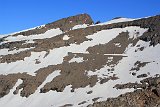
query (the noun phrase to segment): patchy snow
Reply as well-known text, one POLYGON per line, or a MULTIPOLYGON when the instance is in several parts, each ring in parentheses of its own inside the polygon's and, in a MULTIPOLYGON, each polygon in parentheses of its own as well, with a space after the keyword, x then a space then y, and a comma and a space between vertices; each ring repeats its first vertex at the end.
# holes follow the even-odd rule
MULTIPOLYGON (((41 62, 41 61, 44 57, 46 53, 47 52, 44 51, 40 52, 32 52, 30 57, 23 58, 25 59, 23 60, 22 60, 10 63, 1 63, 0 66, 1 71, 0 74, 5 74, 16 73, 20 72, 21 73, 26 72, 31 75, 35 75, 35 74, 34 72, 41 68, 42 67, 44 67, 40 64, 42 63, 38 64, 35 64, 36 59, 39 59, 40 62, 41 62)), ((47 64, 46 62, 45 66, 47 64)))
POLYGON ((74 57, 69 61, 69 63, 74 62, 75 62, 79 63, 84 61, 83 58, 84 57, 74 57))
POLYGON ((24 51, 29 50, 35 48, 33 47, 29 48, 21 48, 17 50, 18 49, 11 50, 13 51, 9 51, 9 49, 0 49, 0 55, 5 55, 18 53, 24 51))
POLYGON ((43 88, 46 83, 50 82, 56 77, 60 75, 60 70, 57 70, 55 71, 49 75, 47 77, 43 83, 39 86, 35 93, 39 93, 41 88, 43 88))
POLYGON ((116 45, 114 46, 121 47, 121 44, 119 43, 113 43, 116 45))
POLYGON ((135 27, 134 30, 130 30, 129 33, 129 38, 134 39, 141 36, 142 34, 148 30, 148 28, 142 29, 137 28, 139 27, 135 27))
POLYGON ((88 101, 83 106, 87 106, 88 104, 92 104, 93 103, 92 98, 103 97, 98 100, 101 101, 105 100, 104 96, 105 97, 107 96, 110 97, 116 97, 120 94, 131 91, 133 91, 133 89, 130 89, 118 90, 111 88, 114 86, 115 82, 113 81, 109 81, 109 82, 102 84, 97 83, 97 84, 93 87, 92 88, 88 86, 84 88, 82 88, 76 89, 74 93, 71 92, 71 85, 67 86, 64 90, 63 92, 50 91, 47 93, 40 93, 42 94, 36 93, 32 95, 27 98, 23 98, 17 95, 13 96, 12 95, 12 99, 10 99, 6 97, 2 98, 2 100, 0 100, 0 106, 6 105, 4 106, 6 107, 10 107, 13 103, 14 107, 21 107, 23 104, 23 107, 43 107, 47 106, 48 107, 50 106, 57 107, 67 104, 73 104, 73 106, 78 107, 82 107, 82 106, 77 104, 83 101, 88 101), (94 92, 90 95, 86 93, 91 90, 94 92), (7 101, 9 102, 5 103, 3 103, 7 101), (15 102, 16 100, 16 104, 15 102))
POLYGON ((10 90, 9 94, 8 94, 2 98, 0 98, 0 106, 3 107, 16 107, 17 105, 18 104, 19 104, 17 99, 15 98, 21 95, 20 94, 19 92, 17 95, 14 95, 13 93, 16 89, 16 87, 20 85, 23 81, 20 79, 18 79, 18 80, 13 88, 13 89, 10 90))
MULTIPOLYGON (((95 75, 102 78, 106 78, 115 74, 119 79, 115 80, 111 80, 103 84, 98 83, 93 87, 88 86, 84 88, 80 88, 75 90, 75 92, 71 92, 71 85, 67 86, 63 92, 50 91, 47 93, 38 93, 40 89, 48 82, 49 82, 54 78, 59 75, 60 75, 60 71, 55 71, 47 77, 40 87, 35 91, 37 92, 26 98, 22 98, 19 94, 15 95, 11 94, 19 83, 19 81, 15 86, 13 90, 6 96, 0 99, 0 106, 5 107, 43 107, 52 107, 50 106, 56 107, 61 106, 67 104, 73 104, 74 107, 86 106, 93 103, 92 99, 99 97, 101 98, 97 101, 102 101, 107 99, 107 98, 120 96, 118 95, 128 92, 132 91, 135 89, 130 89, 118 90, 112 87, 117 84, 121 84, 131 82, 138 82, 142 79, 132 75, 131 76, 130 71, 136 61, 147 62, 152 62, 149 63, 139 71, 138 70, 137 74, 148 73, 148 71, 152 77, 156 74, 159 74, 160 64, 160 46, 159 44, 154 47, 150 46, 148 42, 145 42, 140 40, 135 46, 129 45, 126 50, 124 54, 105 54, 108 55, 113 55, 113 57, 109 57, 107 61, 112 61, 114 56, 118 55, 125 56, 115 67, 113 73, 109 72, 108 69, 112 68, 112 65, 110 66, 105 65, 104 67, 99 70, 95 72, 91 71, 85 71, 88 72, 88 76, 95 75), (134 52, 138 48, 137 45, 144 46, 144 50, 142 51, 134 52), (82 105, 77 104, 84 101, 88 102, 82 105), (94 91, 90 94, 87 94, 88 91, 94 91)), ((88 35, 87 38, 93 39, 90 41, 85 41, 79 45, 75 44, 71 44, 70 46, 66 46, 51 50, 49 54, 44 58, 46 52, 32 52, 30 57, 25 58, 24 61, 19 61, 7 64, 8 63, 4 63, 0 64, 0 70, 1 68, 0 74, 7 74, 21 72, 27 72, 28 74, 35 75, 35 71, 41 68, 46 67, 49 65, 54 65, 59 64, 63 62, 63 58, 68 55, 68 52, 77 53, 88 53, 86 50, 87 48, 95 45, 108 43, 111 40, 119 35, 119 33, 128 31, 130 38, 136 38, 140 36, 147 30, 139 27, 127 27, 125 28, 118 28, 107 30, 100 31, 92 35, 88 35), (39 59, 40 64, 35 64, 35 59, 39 59), (136 33, 138 30, 139 34, 136 33)), ((75 57, 69 61, 74 62, 80 62, 84 59, 80 57, 76 58, 75 57)), ((116 46, 121 46, 117 42, 116 46)))
MULTIPOLYGON (((35 75, 35 73, 34 72, 41 68, 46 67, 49 65, 53 65, 60 64, 63 62, 63 57, 67 56, 68 54, 68 52, 77 53, 89 53, 85 50, 89 47, 95 46, 95 45, 108 43, 111 40, 119 35, 119 33, 128 31, 129 32, 134 32, 134 31, 139 29, 140 33, 138 34, 142 34, 147 30, 139 27, 127 27, 125 28, 118 28, 107 30, 103 30, 93 34, 94 35, 89 35, 86 37, 93 40, 89 41, 86 41, 80 44, 81 45, 73 44, 69 45, 71 46, 66 46, 58 48, 56 48, 52 50, 50 50, 50 52, 44 59, 44 57, 46 53, 45 51, 41 52, 32 52, 30 57, 25 58, 23 62, 23 60, 10 63, 9 64, 5 63, 0 64, 0 68, 1 70, 0 74, 5 74, 21 72, 26 72, 31 75, 35 75), (35 64, 35 60, 38 59, 42 63, 38 64, 35 64), (50 60, 53 59, 55 60, 50 60)), ((131 38, 133 36, 132 33, 130 34, 131 38)), ((119 54, 115 54, 113 55, 117 55, 119 54)))
POLYGON ((35 41, 31 39, 29 40, 28 40, 23 44, 35 43, 35 41))

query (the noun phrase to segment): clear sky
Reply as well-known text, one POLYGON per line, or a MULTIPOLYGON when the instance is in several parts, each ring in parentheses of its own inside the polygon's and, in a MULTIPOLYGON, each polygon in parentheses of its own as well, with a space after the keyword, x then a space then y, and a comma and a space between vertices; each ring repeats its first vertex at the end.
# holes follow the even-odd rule
POLYGON ((82 13, 86 13, 90 14, 94 21, 98 21, 99 20, 102 22, 104 22, 118 16, 130 18, 137 18, 155 15, 160 15, 160 0, 0 0, 0 34, 5 34, 14 32, 37 26, 51 22, 66 17, 71 16, 82 13))

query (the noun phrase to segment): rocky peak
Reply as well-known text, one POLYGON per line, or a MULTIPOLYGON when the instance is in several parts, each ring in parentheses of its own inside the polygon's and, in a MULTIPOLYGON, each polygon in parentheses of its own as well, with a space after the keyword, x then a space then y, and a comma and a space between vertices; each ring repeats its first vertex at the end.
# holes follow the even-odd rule
POLYGON ((94 23, 91 17, 87 14, 80 14, 78 15, 69 17, 61 19, 57 21, 50 23, 47 24, 43 26, 39 27, 37 27, 37 28, 22 32, 18 33, 17 33, 11 36, 16 36, 20 35, 27 36, 36 34, 40 34, 44 33, 49 30, 52 29, 60 28, 63 32, 69 31, 70 29, 76 25, 79 25, 86 24, 90 25, 94 23))

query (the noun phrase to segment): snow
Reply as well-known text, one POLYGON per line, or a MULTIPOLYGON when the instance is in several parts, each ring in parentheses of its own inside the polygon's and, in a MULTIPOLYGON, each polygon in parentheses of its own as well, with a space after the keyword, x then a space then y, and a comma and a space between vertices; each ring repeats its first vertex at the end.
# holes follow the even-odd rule
POLYGON ((13 89, 10 90, 9 94, 8 94, 2 98, 0 98, 0 106, 3 107, 16 107, 18 103, 18 99, 17 101, 16 97, 21 95, 20 94, 19 92, 17 95, 14 95, 13 93, 16 89, 16 87, 20 85, 23 81, 20 79, 18 79, 18 80, 13 88, 13 89), (8 102, 9 102, 9 103, 8 104, 8 102))
POLYGON ((69 40, 71 38, 67 35, 64 35, 63 40, 69 40))
POLYGON ((83 24, 81 25, 76 25, 71 29, 73 30, 77 29, 89 27, 88 26, 87 24, 83 24))
POLYGON ((121 47, 121 44, 119 43, 113 43, 116 45, 114 46, 121 47))
POLYGON ((31 30, 43 27, 46 25, 42 25, 38 26, 31 28, 19 31, 13 33, 5 34, 4 33, 3 37, 10 35, 12 35, 23 32, 30 30, 31 30))
POLYGON ((10 36, 4 39, 6 40, 2 43, 10 42, 12 41, 12 42, 25 40, 29 41, 33 41, 35 39, 41 39, 50 38, 63 33, 62 32, 59 28, 55 29, 52 29, 47 31, 43 34, 41 34, 26 36, 21 35, 15 36, 10 36))
POLYGON ((9 49, 0 49, 0 55, 5 55, 18 53, 24 51, 29 50, 35 48, 33 47, 29 48, 21 48, 17 50, 15 48, 13 51, 9 51, 9 49))
POLYGON ((72 58, 69 62, 69 63, 74 62, 75 62, 79 63, 84 61, 83 58, 84 57, 76 57, 72 58))
POLYGON ((33 73, 42 67, 39 63, 39 65, 37 64, 35 64, 37 58, 38 60, 39 58, 40 63, 41 61, 44 57, 46 53, 47 52, 43 51, 41 52, 33 52, 31 53, 31 57, 27 57, 23 59, 25 60, 22 60, 10 63, 6 64, 8 63, 1 63, 0 66, 1 70, 0 74, 5 74, 16 73, 20 72, 21 73, 26 72, 31 75, 35 75, 35 73, 33 73))
POLYGON ((36 91, 36 93, 40 92, 40 89, 43 88, 46 83, 50 82, 56 77, 60 75, 60 70, 57 70, 55 71, 49 75, 47 77, 44 82, 40 85, 36 91))
POLYGON ((132 21, 136 19, 126 18, 120 18, 118 19, 114 19, 110 21, 98 24, 95 25, 104 25, 116 23, 123 22, 132 21))

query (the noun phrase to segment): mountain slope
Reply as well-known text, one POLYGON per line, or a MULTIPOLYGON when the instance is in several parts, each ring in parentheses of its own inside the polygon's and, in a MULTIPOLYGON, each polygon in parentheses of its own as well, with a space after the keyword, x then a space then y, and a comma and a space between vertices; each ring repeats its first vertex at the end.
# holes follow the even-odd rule
POLYGON ((72 106, 76 107, 81 106, 105 106, 109 107, 120 106, 124 107, 129 106, 133 106, 142 107, 147 105, 145 101, 150 97, 156 98, 150 103, 152 107, 160 104, 160 62, 160 20, 160 16, 138 19, 115 19, 107 23, 99 24, 94 24, 90 16, 86 14, 81 14, 79 15, 65 18, 55 22, 21 32, 14 33, 2 38, 0 42, 0 95, 0 106, 9 107, 11 106, 16 107, 24 106, 25 107, 39 107, 37 106, 46 107, 57 107, 61 106, 65 107, 72 106), (139 100, 133 100, 142 95, 147 96, 139 100), (124 99, 132 97, 134 98, 132 100, 124 99), (116 98, 108 101, 107 98, 116 98), (133 102, 135 103, 128 103, 133 102))

